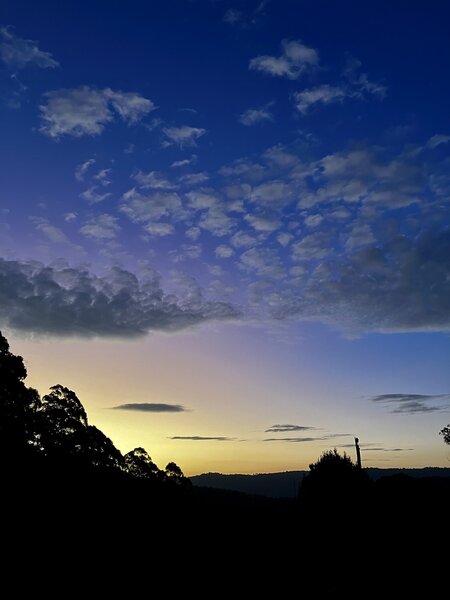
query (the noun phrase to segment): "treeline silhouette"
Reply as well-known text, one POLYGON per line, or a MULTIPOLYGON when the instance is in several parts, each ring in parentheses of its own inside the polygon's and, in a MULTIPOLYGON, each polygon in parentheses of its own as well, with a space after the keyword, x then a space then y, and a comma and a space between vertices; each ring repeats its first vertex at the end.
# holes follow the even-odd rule
POLYGON ((24 382, 27 372, 22 358, 11 353, 6 339, 0 332, 0 449, 11 475, 22 472, 31 464, 35 468, 54 470, 60 476, 76 476, 91 473, 100 478, 124 478, 144 481, 154 489, 164 487, 173 491, 190 487, 190 482, 174 462, 170 462, 164 470, 159 469, 145 449, 138 447, 124 455, 116 448, 111 440, 98 428, 89 424, 86 412, 76 393, 59 384, 52 387, 50 393, 41 397, 35 389, 26 386, 24 382))
MULTIPOLYGON (((61 385, 56 385, 42 398, 36 390, 25 385, 26 371, 22 357, 13 354, 6 339, 0 333, 0 480, 2 492, 2 541, 13 568, 34 565, 40 553, 33 550, 38 540, 51 544, 53 565, 68 567, 67 555, 75 552, 95 563, 100 557, 110 565, 116 564, 119 548, 152 548, 152 560, 169 557, 161 572, 177 573, 189 556, 207 577, 215 576, 225 594, 226 581, 239 581, 239 594, 234 586, 227 595, 243 594, 247 581, 253 595, 271 590, 281 596, 298 588, 322 594, 353 590, 360 574, 370 579, 371 592, 420 590, 418 573, 426 574, 422 582, 428 592, 441 588, 440 565, 439 545, 447 522, 450 503, 450 478, 412 478, 401 474, 373 480, 348 457, 333 450, 325 452, 302 480, 297 499, 278 499, 210 488, 194 487, 174 462, 159 470, 145 449, 139 447, 123 455, 106 435, 88 422, 87 414, 76 393, 61 385), (274 586, 263 583, 269 573, 274 586), (257 575, 253 574, 251 564, 258 564, 257 575)), ((147 553, 132 552, 133 577, 142 583, 149 569, 147 553)))

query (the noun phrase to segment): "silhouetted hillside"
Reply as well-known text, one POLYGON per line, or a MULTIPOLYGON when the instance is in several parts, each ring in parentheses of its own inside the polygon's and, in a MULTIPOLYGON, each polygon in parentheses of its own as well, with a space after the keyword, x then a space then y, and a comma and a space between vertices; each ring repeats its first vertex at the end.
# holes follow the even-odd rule
MULTIPOLYGON (((276 473, 266 473, 249 475, 245 474, 231 474, 209 473, 193 476, 190 479, 193 485, 240 492, 265 496, 272 498, 293 498, 297 497, 299 486, 308 471, 288 471, 276 473)), ((450 468, 426 467, 428 468, 386 468, 367 468, 366 472, 372 480, 376 481, 381 478, 400 474, 415 478, 433 478, 450 477, 450 468)))

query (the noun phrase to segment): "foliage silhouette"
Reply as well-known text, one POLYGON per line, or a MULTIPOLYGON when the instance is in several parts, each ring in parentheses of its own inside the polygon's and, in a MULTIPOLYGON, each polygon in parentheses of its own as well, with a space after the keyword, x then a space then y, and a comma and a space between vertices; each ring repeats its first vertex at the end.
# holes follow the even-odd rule
POLYGON ((450 445, 450 424, 446 426, 438 433, 443 436, 444 442, 445 443, 449 445, 450 445))

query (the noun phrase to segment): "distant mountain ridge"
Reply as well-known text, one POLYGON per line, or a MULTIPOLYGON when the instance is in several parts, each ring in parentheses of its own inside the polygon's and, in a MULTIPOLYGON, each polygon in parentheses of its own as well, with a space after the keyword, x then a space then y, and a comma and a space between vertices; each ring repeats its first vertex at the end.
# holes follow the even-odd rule
MULTIPOLYGON (((252 474, 234 474, 206 473, 190 477, 193 486, 206 487, 241 492, 254 495, 259 495, 274 498, 292 498, 296 496, 301 482, 304 476, 309 471, 285 471, 287 472, 252 474)), ((402 474, 413 478, 432 477, 450 477, 450 468, 427 467, 423 468, 368 468, 367 472, 374 481, 382 477, 402 474)))

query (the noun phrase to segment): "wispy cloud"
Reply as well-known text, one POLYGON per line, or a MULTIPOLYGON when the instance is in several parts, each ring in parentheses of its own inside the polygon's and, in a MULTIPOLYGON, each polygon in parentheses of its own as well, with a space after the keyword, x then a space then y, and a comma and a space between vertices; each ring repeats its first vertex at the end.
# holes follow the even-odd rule
POLYGON ((182 149, 186 147, 192 147, 196 146, 196 143, 199 138, 206 134, 206 130, 202 128, 186 126, 181 126, 179 127, 171 127, 163 128, 163 132, 166 138, 166 139, 163 143, 164 146, 177 145, 182 149))
POLYGON ((436 134, 429 138, 429 139, 426 144, 427 147, 433 149, 443 144, 446 144, 450 142, 450 136, 448 135, 440 134, 436 134))
POLYGON ((298 78, 304 73, 312 70, 318 67, 319 63, 319 56, 317 50, 305 45, 299 40, 282 40, 282 54, 279 56, 261 55, 252 59, 249 64, 250 69, 262 72, 273 76, 284 77, 294 80, 298 78))
POLYGON ((236 439, 232 437, 218 436, 172 436, 167 439, 177 440, 198 441, 232 441, 236 439))
POLYGON ((239 116, 239 122, 243 125, 247 126, 251 126, 262 123, 267 122, 271 122, 274 120, 273 115, 268 109, 269 108, 256 108, 247 110, 239 116))
POLYGON ((156 108, 153 102, 137 93, 129 92, 115 91, 109 88, 99 89, 86 86, 71 89, 61 89, 46 93, 47 102, 40 106, 42 125, 39 129, 41 133, 55 139, 65 135, 76 137, 101 134, 107 124, 113 121, 118 117, 130 125, 138 122, 146 115, 156 108))
POLYGON ((308 426, 304 426, 292 424, 274 424, 264 431, 269 432, 275 433, 282 432, 290 432, 299 431, 314 430, 318 428, 308 426))
POLYGON ((115 410, 136 411, 141 412, 164 413, 175 413, 186 412, 187 410, 184 406, 175 404, 157 403, 128 403, 111 407, 115 410))
POLYGON ((95 159, 91 158, 80 164, 76 167, 75 174, 75 179, 80 182, 84 181, 87 173, 91 166, 96 163, 95 159))
POLYGON ((294 93, 295 106, 302 114, 306 114, 313 105, 322 104, 324 105, 343 101, 347 97, 351 97, 352 94, 350 90, 340 86, 332 86, 327 84, 323 84, 303 91, 294 93))
POLYGON ((397 394, 384 394, 371 397, 370 400, 377 403, 384 403, 393 406, 390 412, 397 414, 422 414, 450 409, 450 394, 427 395, 423 394, 397 394), (434 402, 439 402, 439 404, 428 405, 429 401, 434 402))
POLYGON ((266 438, 261 441, 268 442, 280 442, 297 443, 308 442, 329 440, 338 438, 343 437, 351 437, 352 434, 325 434, 327 435, 312 437, 293 437, 285 438, 287 437, 281 438, 266 438))
POLYGON ((13 69, 22 69, 30 65, 32 65, 42 69, 59 67, 59 63, 54 59, 51 53, 43 51, 38 47, 38 42, 21 38, 15 35, 10 27, 2 27, 0 30, 0 58, 4 64, 13 69))

